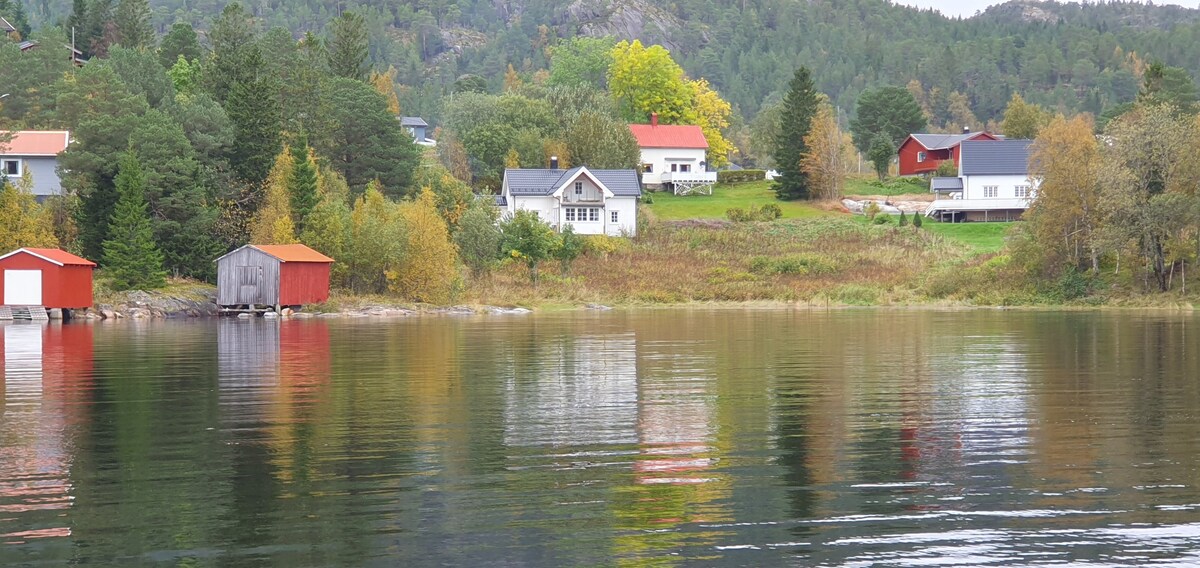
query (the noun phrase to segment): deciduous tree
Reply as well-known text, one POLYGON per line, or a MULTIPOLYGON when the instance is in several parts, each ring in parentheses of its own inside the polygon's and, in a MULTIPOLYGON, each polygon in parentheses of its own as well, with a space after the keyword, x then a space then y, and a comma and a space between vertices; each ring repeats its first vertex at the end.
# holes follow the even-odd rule
POLYGON ((1041 269, 1053 277, 1064 267, 1098 272, 1101 249, 1098 234, 1101 220, 1100 193, 1100 147, 1094 136, 1093 124, 1081 115, 1068 120, 1059 116, 1042 129, 1031 148, 1029 173, 1041 183, 1025 217, 1030 234, 1035 240, 1041 269))
POLYGON ((1036 104, 1027 103, 1019 93, 1014 92, 1005 111, 1001 129, 1004 135, 1010 139, 1033 139, 1038 137, 1040 132, 1052 119, 1051 114, 1036 104))
POLYGON ((707 80, 699 79, 688 83, 693 91, 692 105, 696 119, 703 132, 709 147, 706 153, 706 159, 709 165, 716 167, 724 166, 729 163, 729 155, 734 149, 733 144, 724 137, 723 131, 729 127, 729 121, 732 111, 730 104, 721 98, 719 93, 712 89, 707 80))
POLYGON ((819 106, 809 132, 804 141, 808 151, 801 157, 801 169, 808 176, 813 197, 820 199, 841 199, 845 173, 843 135, 838 125, 832 108, 827 102, 819 106))
POLYGON ((526 264, 529 270, 530 279, 535 285, 538 280, 538 268, 540 263, 550 258, 559 242, 558 236, 551 227, 540 219, 536 211, 519 210, 502 225, 501 251, 504 255, 526 264))
POLYGON ((21 247, 55 247, 59 245, 48 211, 38 204, 32 192, 32 174, 27 168, 19 180, 10 180, 0 176, 0 249, 8 251, 21 247))
POLYGON ((265 182, 263 201, 252 222, 250 239, 255 244, 291 244, 297 242, 296 233, 290 201, 289 186, 291 185, 295 162, 290 149, 286 148, 276 158, 275 162, 265 182))
POLYGON ((485 196, 470 207, 461 219, 454 237, 462 261, 468 267, 475 278, 483 276, 494 266, 500 254, 501 231, 497 223, 496 209, 489 202, 490 198, 485 196))
POLYGON ((446 224, 438 212, 435 195, 427 188, 415 199, 401 204, 399 210, 400 219, 404 224, 407 239, 405 245, 405 261, 388 273, 389 289, 415 301, 439 304, 449 303, 457 277, 456 270, 457 252, 451 240, 446 224))
POLYGON ((648 122, 652 113, 658 113, 660 121, 665 124, 695 124, 696 118, 692 105, 694 90, 688 84, 683 70, 671 57, 669 52, 661 45, 653 45, 647 48, 637 39, 632 42, 622 41, 612 49, 612 62, 608 74, 609 88, 623 117, 630 122, 648 122))

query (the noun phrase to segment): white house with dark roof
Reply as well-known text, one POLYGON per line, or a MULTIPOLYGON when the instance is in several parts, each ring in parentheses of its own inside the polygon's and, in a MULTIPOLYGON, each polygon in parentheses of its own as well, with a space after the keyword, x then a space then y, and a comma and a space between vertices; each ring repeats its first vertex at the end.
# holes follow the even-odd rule
POLYGON ((631 170, 592 170, 585 167, 567 169, 505 169, 501 193, 496 198, 496 205, 508 216, 519 210, 535 211, 542 220, 558 230, 570 224, 576 233, 590 235, 635 236, 637 224, 637 203, 642 191, 637 171, 631 170))
POLYGON ((426 146, 436 146, 436 141, 428 138, 428 123, 419 117, 413 117, 403 116, 398 118, 402 126, 410 136, 412 136, 416 144, 426 146))
POLYGON ((963 141, 960 145, 958 177, 935 177, 931 179, 930 188, 937 198, 926 211, 926 215, 946 221, 1007 221, 1019 219, 1036 193, 1038 182, 1029 172, 1029 151, 1032 140, 991 140, 987 141, 963 141))

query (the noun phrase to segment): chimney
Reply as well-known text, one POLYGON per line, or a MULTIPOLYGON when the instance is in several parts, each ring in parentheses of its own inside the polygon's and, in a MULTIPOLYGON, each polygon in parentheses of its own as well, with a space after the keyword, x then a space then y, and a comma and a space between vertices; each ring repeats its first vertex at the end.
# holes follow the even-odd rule
POLYGON ((963 129, 963 134, 969 134, 971 131, 970 127, 968 126, 964 126, 963 129))
POLYGON ((654 127, 658 126, 658 113, 652 111, 650 121, 651 119, 651 126, 654 127))
POLYGON ((558 156, 554 155, 556 156, 551 156, 550 161, 550 169, 555 170, 559 170, 559 161, 558 156))

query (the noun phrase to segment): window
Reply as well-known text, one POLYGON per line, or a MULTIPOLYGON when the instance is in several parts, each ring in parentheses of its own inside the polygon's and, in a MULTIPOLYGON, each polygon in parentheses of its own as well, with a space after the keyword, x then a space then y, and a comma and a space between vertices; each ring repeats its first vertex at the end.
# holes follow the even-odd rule
POLYGON ((681 172, 690 172, 691 170, 691 165, 689 164, 681 164, 679 168, 680 173, 681 172))
POLYGON ((0 169, 0 175, 11 177, 18 177, 22 175, 21 168, 21 160, 3 160, 2 165, 2 169, 0 169))
POLYGON ((587 209, 588 215, 588 221, 594 222, 598 222, 600 218, 600 213, 599 209, 595 208, 587 209))
POLYGON ((1015 196, 1018 198, 1025 198, 1029 197, 1030 186, 1026 185, 1019 185, 1015 187, 1015 196))
POLYGON ((600 210, 597 208, 565 208, 565 219, 569 222, 598 222, 600 219, 600 210))
POLYGON ((644 163, 642 166, 642 171, 645 173, 653 173, 653 164, 651 163, 644 163))
POLYGON ((925 152, 918 152, 917 157, 917 162, 922 162, 926 161, 927 157, 927 153, 925 152))
POLYGON ((610 214, 610 222, 616 224, 614 223, 618 223, 619 215, 619 211, 611 211, 610 214))
POLYGON ((983 186, 984 198, 994 198, 998 197, 998 186, 983 186))
POLYGON ((680 170, 678 170, 679 165, 674 163, 672 164, 671 165, 671 170, 672 172, 676 172, 680 170))
POLYGON ((583 191, 583 183, 578 181, 574 184, 575 195, 582 195, 583 191))
POLYGON ((572 222, 577 220, 576 215, 576 208, 566 208, 565 212, 566 220, 572 222))

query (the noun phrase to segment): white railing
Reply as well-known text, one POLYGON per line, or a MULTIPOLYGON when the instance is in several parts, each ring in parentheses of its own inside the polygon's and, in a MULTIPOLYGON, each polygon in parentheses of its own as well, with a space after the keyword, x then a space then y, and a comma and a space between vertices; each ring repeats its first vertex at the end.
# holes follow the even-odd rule
POLYGON ((702 183, 717 183, 717 172, 664 172, 661 176, 662 183, 689 183, 693 184, 702 183))

